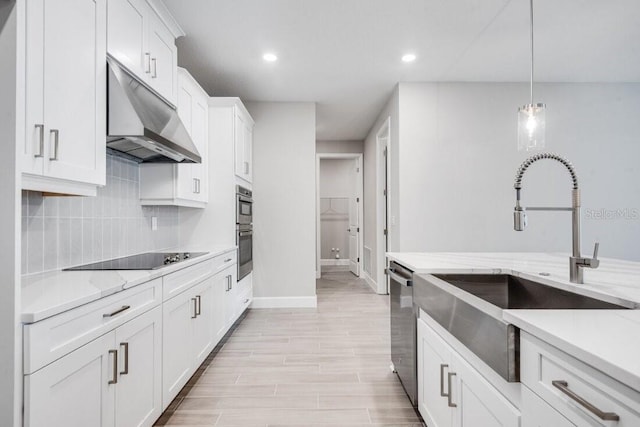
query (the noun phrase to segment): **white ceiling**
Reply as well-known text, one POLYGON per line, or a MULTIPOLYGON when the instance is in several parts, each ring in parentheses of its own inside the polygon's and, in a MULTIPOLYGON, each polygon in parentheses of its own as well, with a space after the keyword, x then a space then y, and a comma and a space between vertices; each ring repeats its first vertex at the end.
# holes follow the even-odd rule
MULTIPOLYGON (((529 23, 528 0, 163 0, 187 35, 178 41, 180 65, 186 67, 210 94, 217 96, 240 96, 243 100, 264 101, 312 101, 317 103, 317 140, 362 140, 398 82, 427 81, 529 81, 529 23), (414 52, 418 58, 413 64, 402 63, 399 58, 406 52, 414 52), (276 53, 280 59, 275 63, 265 63, 261 56, 268 51, 276 53)), ((536 81, 581 82, 640 82, 640 0, 535 0, 536 81)))

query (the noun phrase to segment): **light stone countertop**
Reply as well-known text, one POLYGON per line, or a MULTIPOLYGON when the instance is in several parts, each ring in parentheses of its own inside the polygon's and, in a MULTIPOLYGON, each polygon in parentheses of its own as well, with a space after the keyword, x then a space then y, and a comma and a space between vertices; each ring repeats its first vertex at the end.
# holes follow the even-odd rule
POLYGON ((100 271, 55 271, 23 276, 21 281, 22 303, 21 322, 26 323, 33 323, 99 299, 133 287, 231 251, 235 251, 236 247, 219 246, 215 247, 173 251, 168 252, 208 252, 207 254, 154 270, 122 270, 100 271))
POLYGON ((569 282, 569 254, 531 253, 388 253, 387 257, 418 273, 426 274, 503 273, 536 280, 549 285, 586 295, 636 308, 635 310, 503 310, 503 319, 510 323, 588 364, 635 390, 640 391, 640 311, 640 266, 640 262, 634 262, 603 258, 598 269, 584 269, 585 284, 577 285, 569 282), (549 276, 539 276, 540 272, 549 273, 549 276))

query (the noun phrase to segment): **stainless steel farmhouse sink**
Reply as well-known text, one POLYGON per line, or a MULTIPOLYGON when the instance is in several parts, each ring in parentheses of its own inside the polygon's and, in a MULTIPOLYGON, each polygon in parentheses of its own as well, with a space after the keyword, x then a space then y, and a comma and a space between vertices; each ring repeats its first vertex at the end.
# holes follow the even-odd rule
POLYGON ((621 309, 634 308, 632 303, 627 307, 560 289, 535 281, 506 274, 417 274, 414 278, 414 303, 428 314, 494 370, 509 382, 516 382, 520 380, 519 364, 519 328, 502 320, 502 311, 508 309, 621 309))

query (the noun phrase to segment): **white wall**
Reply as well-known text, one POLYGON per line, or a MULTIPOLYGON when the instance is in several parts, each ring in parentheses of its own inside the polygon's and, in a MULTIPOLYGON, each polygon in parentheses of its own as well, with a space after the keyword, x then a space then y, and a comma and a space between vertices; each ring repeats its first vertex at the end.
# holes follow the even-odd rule
POLYGON ((320 159, 320 180, 319 187, 320 191, 321 249, 321 259, 334 259, 336 254, 331 252, 331 248, 339 248, 340 257, 348 260, 349 226, 349 207, 356 195, 356 176, 354 171, 356 160, 352 159, 320 159), (323 212, 332 209, 327 214, 323 212))
MULTIPOLYGON (((516 109, 528 100, 528 86, 524 84, 462 83, 421 84, 401 84, 399 90, 400 136, 394 143, 399 156, 399 164, 395 164, 399 179, 393 183, 393 192, 400 195, 399 205, 391 207, 400 225, 394 237, 400 244, 393 249, 405 251, 556 251, 569 252, 571 248, 571 219, 568 213, 533 212, 529 214, 529 227, 523 232, 513 232, 512 215, 515 198, 513 183, 516 169, 527 155, 516 150, 516 109)), ((589 211, 632 209, 640 210, 640 145, 637 140, 640 133, 640 84, 537 84, 536 99, 547 103, 547 149, 567 157, 576 167, 582 191, 582 252, 590 253, 595 240, 601 241, 601 256, 640 260, 640 218, 603 220, 590 218, 589 211)), ((523 181, 523 205, 570 205, 570 181, 567 171, 558 163, 544 159, 530 167, 523 181)))
POLYGON ((318 140, 316 143, 316 153, 364 153, 364 141, 325 141, 318 140))
POLYGON ((0 254, 0 280, 2 297, 0 299, 0 364, 0 426, 20 426, 22 405, 22 350, 20 317, 20 256, 19 249, 21 244, 20 227, 20 203, 19 178, 17 169, 18 161, 16 142, 21 136, 21 127, 17 112, 24 110, 17 103, 17 92, 25 86, 21 76, 16 72, 22 60, 17 47, 17 6, 15 1, 0 2, 0 81, 0 144, 3 148, 3 154, 0 160, 0 198, 2 205, 0 212, 0 254))
POLYGON ((253 149, 254 247, 254 262, 253 281, 255 301, 253 307, 283 305, 315 305, 315 198, 315 103, 248 102, 246 106, 255 121, 253 149))

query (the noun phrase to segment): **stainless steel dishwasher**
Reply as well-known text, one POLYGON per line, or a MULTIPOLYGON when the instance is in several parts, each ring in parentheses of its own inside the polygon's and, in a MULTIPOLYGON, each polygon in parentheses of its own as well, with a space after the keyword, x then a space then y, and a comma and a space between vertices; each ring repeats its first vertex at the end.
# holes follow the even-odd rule
POLYGON ((387 272, 389 277, 390 301, 390 325, 391 359, 395 370, 412 404, 417 407, 417 395, 416 326, 417 318, 413 302, 413 272, 399 264, 391 262, 387 272))

